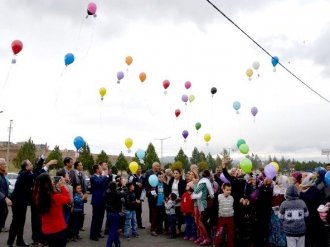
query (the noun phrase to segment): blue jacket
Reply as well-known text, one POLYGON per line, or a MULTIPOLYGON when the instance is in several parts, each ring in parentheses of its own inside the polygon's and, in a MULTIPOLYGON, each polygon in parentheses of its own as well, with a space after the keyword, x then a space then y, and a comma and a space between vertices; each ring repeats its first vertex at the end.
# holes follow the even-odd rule
POLYGON ((90 181, 92 194, 91 204, 94 205, 104 205, 105 203, 106 188, 108 183, 108 177, 104 176, 98 176, 94 174, 90 177, 90 181))

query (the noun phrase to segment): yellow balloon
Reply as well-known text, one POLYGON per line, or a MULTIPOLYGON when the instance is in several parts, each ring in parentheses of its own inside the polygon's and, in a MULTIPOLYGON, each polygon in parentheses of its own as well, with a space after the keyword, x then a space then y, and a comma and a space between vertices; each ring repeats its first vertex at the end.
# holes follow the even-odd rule
POLYGON ((125 147, 126 145, 127 149, 130 149, 131 148, 133 144, 133 140, 130 138, 126 138, 125 141, 125 147))
POLYGON ((129 168, 133 175, 134 174, 135 174, 138 169, 138 163, 134 161, 129 164, 129 168))
POLYGON ((275 167, 277 172, 279 171, 279 166, 277 162, 271 162, 270 164, 275 167))
POLYGON ((246 74, 249 78, 250 80, 253 74, 253 70, 251 69, 247 69, 246 74))
POLYGON ((106 88, 103 87, 99 89, 99 93, 101 96, 101 100, 103 100, 104 95, 105 97, 106 92, 106 88))
POLYGON ((211 135, 207 133, 207 134, 204 135, 204 140, 208 143, 211 139, 211 135))

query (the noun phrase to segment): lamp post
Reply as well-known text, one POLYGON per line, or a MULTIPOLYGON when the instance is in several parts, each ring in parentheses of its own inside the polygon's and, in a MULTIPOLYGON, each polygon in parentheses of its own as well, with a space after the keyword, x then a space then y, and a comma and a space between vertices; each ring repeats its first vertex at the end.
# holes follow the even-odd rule
POLYGON ((7 145, 7 149, 6 160, 9 164, 9 157, 10 143, 11 133, 13 120, 10 120, 9 132, 9 136, 7 145))
POLYGON ((161 159, 160 160, 162 164, 163 159, 162 161, 163 155, 163 141, 168 139, 171 138, 170 136, 168 137, 160 138, 156 138, 153 140, 159 140, 161 143, 161 159))

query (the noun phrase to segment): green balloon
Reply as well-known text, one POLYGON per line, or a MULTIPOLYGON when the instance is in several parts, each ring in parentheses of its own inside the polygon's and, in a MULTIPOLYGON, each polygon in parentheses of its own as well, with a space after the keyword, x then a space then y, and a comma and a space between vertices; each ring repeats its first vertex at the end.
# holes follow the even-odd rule
POLYGON ((239 148, 241 144, 246 144, 246 141, 243 139, 239 139, 237 142, 237 148, 239 148))
POLYGON ((246 144, 241 144, 239 147, 239 151, 243 154, 247 154, 249 151, 249 146, 246 144))
POLYGON ((201 127, 201 123, 199 122, 198 121, 195 125, 196 130, 199 130, 201 127))
POLYGON ((240 163, 240 168, 246 173, 250 173, 252 169, 252 161, 250 159, 246 158, 245 158, 241 160, 240 163))

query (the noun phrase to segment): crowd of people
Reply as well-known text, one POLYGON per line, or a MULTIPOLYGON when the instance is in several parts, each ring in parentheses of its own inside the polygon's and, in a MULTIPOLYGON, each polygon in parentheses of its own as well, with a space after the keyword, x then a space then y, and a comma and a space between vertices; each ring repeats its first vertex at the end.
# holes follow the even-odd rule
MULTIPOLYGON (((319 167, 313 172, 294 172, 288 176, 280 174, 273 178, 268 178, 261 169, 245 175, 239 167, 228 169, 229 159, 223 158, 221 166, 217 167, 214 174, 208 170, 199 171, 197 165, 191 165, 189 170, 184 173, 179 169, 161 169, 159 162, 154 162, 151 169, 142 174, 141 166, 134 174, 129 174, 127 178, 114 174, 105 161, 93 166, 93 174, 90 178, 92 214, 89 236, 91 241, 98 241, 107 235, 106 247, 121 246, 120 235, 123 234, 122 242, 140 237, 139 232, 145 229, 142 223, 142 204, 148 202, 149 211, 150 235, 155 238, 163 235, 170 239, 181 238, 185 241, 191 241, 192 245, 207 246, 249 247, 278 246, 313 246, 322 247, 330 246, 329 231, 330 216, 328 212, 330 207, 330 187, 324 182, 324 176, 330 169, 330 163, 325 168, 319 167), (156 185, 150 182, 150 176, 156 176, 158 180, 156 185)), ((31 206, 31 218, 33 246, 42 246, 59 247, 66 246, 69 241, 80 241, 80 231, 85 231, 84 225, 85 205, 88 201, 87 188, 83 164, 68 157, 64 159, 64 167, 56 171, 56 176, 50 176, 48 170, 58 161, 52 160, 46 163, 43 154, 34 166, 29 160, 23 160, 12 196, 8 196, 8 184, 5 178, 7 171, 6 161, 0 158, 0 229, 3 228, 8 212, 8 206, 12 207, 12 220, 8 235, 7 246, 12 247, 16 239, 16 246, 31 246, 23 239, 25 220, 28 206, 31 206)))

